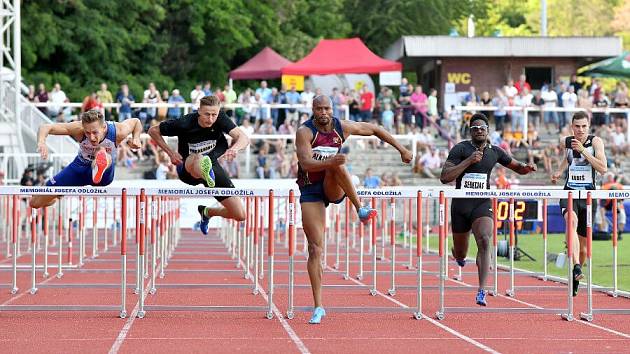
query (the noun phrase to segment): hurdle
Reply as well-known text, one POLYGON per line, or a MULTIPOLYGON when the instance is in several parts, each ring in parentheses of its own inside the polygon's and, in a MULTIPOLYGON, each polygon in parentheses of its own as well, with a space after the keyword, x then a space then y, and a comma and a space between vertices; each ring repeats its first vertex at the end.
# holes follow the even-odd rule
MULTIPOLYGON (((268 319, 273 318, 273 297, 274 279, 273 275, 274 265, 274 250, 273 243, 275 242, 273 225, 274 213, 269 211, 268 244, 268 265, 269 279, 267 303, 263 306, 205 306, 183 305, 145 305, 145 295, 144 282, 140 282, 139 297, 139 310, 137 314, 138 318, 144 318, 148 312, 153 311, 234 312, 263 312, 268 319)), ((259 205, 260 198, 267 197, 268 210, 274 211, 274 196, 284 196, 284 193, 276 193, 272 190, 255 189, 205 188, 156 188, 146 189, 142 188, 140 192, 140 208, 144 210, 143 200, 148 196, 163 196, 183 198, 188 197, 225 196, 237 196, 254 197, 254 203, 259 205)), ((154 288, 214 288, 218 287, 239 288, 252 288, 250 284, 167 284, 156 282, 154 288)), ((171 225, 166 228, 171 230, 170 235, 165 238, 170 245, 166 246, 171 254, 178 241, 177 233, 172 228, 177 225, 174 221, 175 217, 175 210, 172 200, 165 206, 168 210, 166 220, 171 225)), ((139 266, 143 268, 145 253, 145 235, 141 226, 140 230, 139 251, 141 260, 139 266)), ((253 230, 256 236, 252 238, 257 239, 258 233, 263 229, 258 227, 258 222, 260 221, 261 209, 256 205, 253 217, 255 223, 253 230)), ((260 291, 258 283, 257 269, 255 269, 253 276, 254 288, 260 291)), ((252 251, 257 254, 258 247, 254 243, 252 251)), ((255 258, 254 267, 259 266, 259 258, 255 258)))
MULTIPOLYGON (((0 186, 0 195, 11 196, 13 202, 12 213, 12 236, 13 254, 12 285, 11 292, 14 296, 18 292, 17 281, 17 251, 19 220, 19 196, 30 195, 54 195, 77 196, 91 195, 120 197, 126 200, 127 190, 119 188, 85 187, 32 187, 10 186, 0 186)), ((126 257, 121 251, 122 266, 121 285, 117 285, 122 288, 120 304, 114 305, 0 305, 0 311, 118 311, 120 317, 126 316, 125 310, 125 293, 126 257)), ((31 265, 31 274, 30 279, 31 287, 28 292, 33 295, 48 284, 37 284, 35 276, 36 262, 37 214, 36 210, 29 210, 27 216, 30 225, 31 265)), ((62 230, 63 210, 67 208, 68 202, 63 203, 63 197, 58 206, 59 230, 59 239, 58 246, 63 249, 62 230)), ((71 223, 68 228, 69 247, 71 247, 73 225, 71 223)), ((63 268, 60 266, 57 278, 61 278, 63 268)), ((44 216, 41 221, 47 229, 47 221, 44 216)), ((60 251, 59 256, 61 261, 62 254, 60 251)), ((69 258, 73 253, 68 253, 69 258)), ((61 283, 57 287, 63 286, 61 283)))
POLYGON ((617 243, 618 239, 617 218, 617 201, 620 191, 595 190, 590 191, 579 191, 586 194, 587 214, 587 256, 588 268, 587 291, 587 311, 580 314, 580 318, 589 322, 593 321, 594 314, 630 314, 630 309, 626 308, 601 308, 595 309, 593 305, 593 295, 592 272, 593 265, 592 254, 592 211, 593 213, 592 203, 593 197, 603 199, 612 199, 612 210, 613 226, 612 230, 613 252, 613 291, 609 293, 610 296, 617 297, 617 243))
MULTIPOLYGON (((572 204, 575 192, 560 190, 545 190, 533 192, 510 190, 490 190, 478 191, 456 190, 439 191, 438 197, 439 199, 440 226, 439 241, 440 273, 439 280, 439 308, 436 314, 436 318, 440 320, 444 319, 446 313, 540 313, 559 314, 568 321, 574 320, 573 311, 573 299, 571 286, 572 282, 568 282, 567 291, 567 308, 557 308, 503 307, 494 308, 466 307, 445 307, 445 281, 448 276, 445 271, 447 258, 445 250, 446 238, 446 198, 489 198, 504 197, 513 199, 520 198, 542 197, 555 199, 560 198, 568 198, 569 218, 566 228, 566 232, 568 248, 567 256, 570 260, 572 256, 571 244, 572 246, 572 240, 570 236, 570 227, 572 220, 572 204)), ((572 269, 572 262, 567 262, 568 279, 571 279, 572 269)), ((513 277, 510 282, 513 288, 513 277)), ((580 194, 576 193, 578 199, 580 194)), ((511 218, 513 222, 513 214, 511 218)))

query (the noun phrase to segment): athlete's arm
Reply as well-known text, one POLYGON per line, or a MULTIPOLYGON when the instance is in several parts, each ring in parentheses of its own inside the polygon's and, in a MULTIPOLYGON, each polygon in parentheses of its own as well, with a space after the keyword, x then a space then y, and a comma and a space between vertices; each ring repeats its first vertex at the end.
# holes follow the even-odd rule
POLYGON ((232 138, 233 143, 231 147, 221 156, 218 158, 225 158, 229 162, 233 160, 238 152, 243 150, 248 146, 250 142, 248 137, 241 128, 235 127, 229 131, 228 135, 232 138))
MULTIPOLYGON (((551 181, 554 185, 560 178, 560 177, 565 170, 567 168, 568 164, 566 157, 562 158, 561 157, 561 162, 559 167, 557 171, 551 175, 551 181)), ((562 152, 565 152, 566 147, 564 142, 564 138, 563 137, 560 144, 562 148, 562 152)))
POLYGON ((458 156, 453 156, 450 154, 457 155, 461 155, 461 151, 458 144, 454 149, 452 149, 447 160, 443 166, 440 178, 441 183, 446 184, 456 180, 458 176, 462 174, 469 166, 480 161, 483 157, 483 151, 478 150, 473 153, 466 159, 462 159, 458 156), (459 150, 453 150, 457 148, 459 150))
POLYGON ((526 164, 522 162, 517 161, 516 159, 512 158, 511 162, 505 167, 507 167, 517 173, 521 175, 523 175, 528 174, 537 170, 537 166, 536 165, 532 163, 526 164))
POLYGON ((395 148, 400 152, 402 161, 405 163, 410 163, 413 157, 412 153, 398 142, 391 134, 381 127, 373 124, 362 122, 356 122, 349 120, 343 120, 341 123, 344 134, 346 138, 351 135, 370 136, 375 136, 389 144, 395 148))
POLYGON ((84 135, 82 124, 79 120, 74 122, 66 123, 60 123, 44 124, 40 125, 38 131, 37 142, 38 146, 37 150, 40 154, 42 159, 48 159, 48 151, 46 143, 46 139, 48 135, 67 135, 72 137, 76 140, 79 140, 84 135))
POLYGON ((153 125, 148 131, 149 136, 155 141, 158 146, 164 150, 171 159, 171 161, 174 165, 178 165, 182 163, 183 159, 181 155, 177 151, 173 151, 164 139, 160 131, 159 125, 153 125))
POLYGON ((296 133, 296 152, 301 168, 308 172, 316 172, 325 170, 332 167, 345 164, 347 158, 342 154, 337 154, 328 159, 322 160, 317 160, 313 159, 313 153, 311 145, 311 141, 313 138, 312 133, 308 127, 300 127, 296 133))
POLYGON ((578 150, 585 158, 589 162, 593 168, 601 174, 605 174, 607 171, 607 160, 605 155, 605 151, 602 139, 598 137, 594 137, 592 142, 594 151, 594 156, 588 152, 578 140, 574 140, 574 144, 578 150))
POLYGON ((143 129, 141 121, 137 118, 128 119, 121 123, 116 123, 116 145, 119 144, 131 134, 132 134, 132 138, 128 143, 129 147, 133 149, 137 149, 141 147, 140 135, 143 129))

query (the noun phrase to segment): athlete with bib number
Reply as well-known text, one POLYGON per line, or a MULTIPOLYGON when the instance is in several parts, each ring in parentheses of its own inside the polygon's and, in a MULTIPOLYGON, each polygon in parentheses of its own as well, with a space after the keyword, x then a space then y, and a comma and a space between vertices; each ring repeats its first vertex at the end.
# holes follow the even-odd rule
MULTIPOLYGON (((215 96, 206 96, 201 99, 198 111, 175 119, 170 119, 150 128, 148 133, 154 140, 171 158, 172 163, 176 165, 179 178, 184 183, 195 186, 201 184, 210 188, 235 188, 228 175, 218 162, 219 159, 225 159, 229 162, 235 158, 237 153, 247 147, 249 139, 220 108, 220 100, 215 96), (175 152, 165 141, 163 136, 178 136, 178 148, 175 152), (225 133, 233 139, 232 146, 228 148, 228 144, 225 133)), ((240 197, 231 196, 215 196, 222 206, 213 208, 199 205, 198 210, 201 218, 200 229, 205 236, 208 232, 209 220, 212 216, 219 216, 240 221, 245 220, 246 214, 240 197)))
MULTIPOLYGON (((141 147, 140 136, 142 132, 142 124, 137 118, 129 119, 121 123, 106 122, 103 114, 95 110, 90 110, 81 114, 79 121, 64 123, 42 124, 38 131, 38 151, 43 159, 48 159, 48 149, 46 143, 47 135, 67 135, 79 142, 79 153, 72 162, 56 175, 46 182, 46 186, 74 186, 79 187, 88 185, 97 186, 107 186, 113 181, 114 177, 116 156, 118 145, 132 133, 132 137, 128 145, 135 149, 141 147)), ((31 208, 39 208, 53 205, 58 197, 50 195, 36 195, 31 198, 30 204, 31 208)))
MULTIPOLYGON (((445 184, 456 180, 456 189, 477 190, 485 190, 490 188, 489 180, 493 168, 497 162, 522 175, 536 171, 536 166, 532 164, 525 164, 514 159, 498 146, 491 145, 488 141, 488 119, 484 114, 478 113, 471 116, 470 123, 471 140, 462 141, 452 148, 442 170, 440 181, 445 184)), ((490 265, 491 255, 491 244, 490 240, 494 229, 492 204, 491 199, 476 199, 458 198, 452 200, 451 209, 451 216, 453 236, 453 256, 459 266, 464 267, 468 248, 469 237, 471 229, 475 238, 478 249, 476 260, 478 271, 479 285, 475 303, 482 306, 487 306, 485 287, 490 265)))
POLYGON ((313 98, 313 117, 306 121, 296 132, 296 147, 298 159, 298 176, 297 183, 300 189, 300 201, 303 229, 307 237, 309 255, 307 267, 311 283, 315 308, 309 323, 313 324, 320 323, 325 313, 321 300, 322 257, 326 207, 331 203, 340 204, 347 195, 356 210, 361 221, 366 222, 377 215, 376 210, 361 206, 357 193, 352 183, 351 177, 345 167, 346 156, 338 153, 343 143, 350 135, 375 136, 395 147, 400 153, 402 162, 409 163, 412 159, 412 153, 395 140, 386 130, 373 124, 354 122, 350 120, 340 120, 332 116, 332 104, 328 96, 320 95, 313 98))
MULTIPOLYGON (((551 180, 554 185, 568 166, 564 190, 592 190, 596 189, 595 181, 596 177, 595 171, 605 175, 607 168, 607 162, 603 142, 601 138, 588 134, 590 127, 589 118, 585 112, 577 112, 573 115, 571 126, 574 135, 565 138, 562 142, 564 146, 566 158, 563 159, 558 171, 552 175, 551 180)), ((586 262, 587 252, 587 241, 586 237, 587 221, 587 212, 586 199, 573 199, 573 216, 571 228, 571 233, 573 248, 573 290, 573 296, 577 295, 580 280, 584 277, 581 266, 586 262)), ((568 217, 567 213, 568 201, 564 199, 559 201, 561 209, 566 221, 568 217)))

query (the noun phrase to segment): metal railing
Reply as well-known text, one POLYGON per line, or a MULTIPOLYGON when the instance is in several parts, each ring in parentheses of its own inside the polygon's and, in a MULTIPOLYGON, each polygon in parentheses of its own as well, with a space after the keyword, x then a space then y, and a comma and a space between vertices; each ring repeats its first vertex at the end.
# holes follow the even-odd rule
MULTIPOLYGON (((72 154, 67 153, 63 154, 54 153, 49 155, 48 160, 43 161, 38 153, 24 153, 20 154, 10 153, 0 153, 0 171, 5 171, 5 182, 8 184, 19 184, 21 180, 24 170, 18 161, 23 161, 25 168, 32 167, 36 170, 40 165, 49 179, 52 175, 62 170, 61 169, 72 161, 76 155, 76 153, 72 154), (43 163, 49 162, 49 167, 45 168, 43 163)), ((33 178, 36 179, 36 171, 33 175, 33 178)))

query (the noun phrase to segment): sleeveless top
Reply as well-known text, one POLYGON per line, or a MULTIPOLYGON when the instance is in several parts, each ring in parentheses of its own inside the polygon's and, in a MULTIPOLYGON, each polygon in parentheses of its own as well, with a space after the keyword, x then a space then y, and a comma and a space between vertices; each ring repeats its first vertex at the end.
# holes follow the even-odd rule
POLYGON ((87 137, 84 136, 82 140, 79 143, 80 147, 79 152, 77 158, 78 161, 85 164, 90 164, 93 162, 95 153, 99 147, 104 147, 107 153, 111 155, 112 161, 116 161, 116 154, 117 150, 116 139, 116 130, 115 123, 111 122, 106 122, 107 126, 107 131, 104 138, 97 146, 93 146, 87 137))
MULTIPOLYGON (((345 140, 340 120, 334 117, 332 118, 334 130, 327 132, 321 132, 315 127, 312 116, 311 118, 303 123, 303 125, 311 129, 313 136, 311 143, 313 154, 313 158, 316 160, 325 160, 335 155, 339 152, 342 145, 345 140)), ((308 185, 317 183, 323 181, 326 171, 308 172, 304 170, 298 161, 298 172, 297 183, 300 188, 308 185)))
MULTIPOLYGON (((565 148, 568 165, 568 171, 565 184, 564 189, 569 190, 592 190, 596 189, 595 184, 595 170, 582 154, 571 149, 571 141, 576 138, 573 135, 565 138, 565 148)), ((594 156, 593 140, 594 136, 589 134, 583 146, 587 152, 594 156)))

